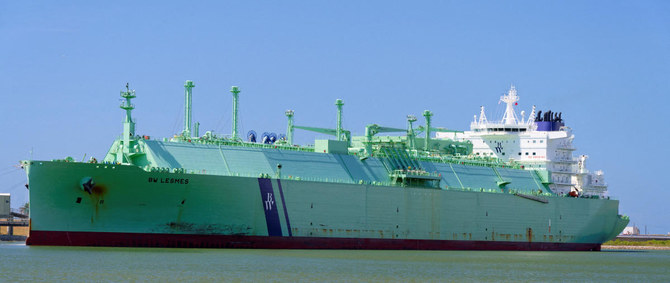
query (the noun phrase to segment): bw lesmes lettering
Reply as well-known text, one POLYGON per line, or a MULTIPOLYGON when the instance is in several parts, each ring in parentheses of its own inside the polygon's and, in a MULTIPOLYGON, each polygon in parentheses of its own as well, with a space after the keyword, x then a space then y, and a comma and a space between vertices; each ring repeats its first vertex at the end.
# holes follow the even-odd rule
POLYGON ((148 180, 149 183, 156 183, 175 184, 183 184, 185 185, 189 183, 189 179, 187 178, 159 178, 149 177, 148 180))

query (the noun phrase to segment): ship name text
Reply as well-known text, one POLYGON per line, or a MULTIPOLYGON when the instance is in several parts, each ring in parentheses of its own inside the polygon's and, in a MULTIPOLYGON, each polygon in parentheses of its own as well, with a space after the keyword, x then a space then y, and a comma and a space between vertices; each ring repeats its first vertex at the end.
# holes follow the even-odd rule
POLYGON ((185 185, 189 183, 189 179, 187 178, 159 178, 149 177, 148 180, 149 183, 157 183, 176 184, 183 184, 185 185))

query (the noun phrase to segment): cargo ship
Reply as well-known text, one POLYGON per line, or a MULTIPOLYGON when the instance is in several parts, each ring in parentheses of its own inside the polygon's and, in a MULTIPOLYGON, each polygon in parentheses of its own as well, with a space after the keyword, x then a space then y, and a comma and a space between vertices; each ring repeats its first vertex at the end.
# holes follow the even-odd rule
POLYGON ((52 161, 26 160, 20 162, 27 174, 30 203, 30 232, 27 245, 159 247, 226 248, 477 250, 599 250, 602 243, 613 238, 623 230, 629 220, 618 212, 619 201, 609 197, 601 172, 591 173, 584 168, 585 157, 574 157, 572 143, 574 137, 560 115, 535 113, 517 115, 514 107, 519 99, 514 88, 500 98, 508 106, 502 121, 488 123, 483 108, 467 132, 432 126, 432 111, 423 111, 424 125, 415 125, 416 116, 408 114, 406 127, 398 128, 369 123, 363 136, 354 136, 342 126, 343 100, 336 100, 337 124, 334 128, 294 125, 294 110, 286 110, 287 129, 285 134, 247 132, 246 137, 238 134, 238 102, 240 89, 233 86, 232 134, 224 135, 208 131, 200 135, 199 124, 192 121, 192 98, 194 82, 185 81, 184 130, 170 138, 154 138, 136 133, 133 116, 135 92, 128 87, 120 93, 123 101, 119 107, 125 112, 122 135, 114 141, 104 158, 78 162, 70 157, 52 161), (334 137, 315 140, 313 145, 299 146, 293 142, 294 130, 311 131, 334 137))

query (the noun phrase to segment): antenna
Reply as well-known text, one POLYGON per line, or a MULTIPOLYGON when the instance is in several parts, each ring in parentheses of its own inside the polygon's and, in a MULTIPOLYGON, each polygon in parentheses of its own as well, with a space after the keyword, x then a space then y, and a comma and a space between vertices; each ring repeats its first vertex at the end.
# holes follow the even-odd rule
POLYGON ((485 124, 488 122, 485 114, 485 110, 484 106, 480 106, 480 112, 479 123, 480 125, 485 124))
POLYGON ((517 122, 516 113, 515 115, 514 107, 517 103, 519 99, 517 92, 514 85, 511 85, 511 87, 507 94, 501 97, 499 101, 504 102, 507 104, 504 116, 503 117, 503 124, 510 125, 516 124, 517 122))

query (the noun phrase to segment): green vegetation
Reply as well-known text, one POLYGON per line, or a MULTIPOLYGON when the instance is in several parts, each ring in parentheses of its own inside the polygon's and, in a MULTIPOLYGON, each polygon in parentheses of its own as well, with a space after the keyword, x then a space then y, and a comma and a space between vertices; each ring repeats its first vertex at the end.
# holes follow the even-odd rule
POLYGON ((616 240, 609 241, 603 244, 604 245, 619 246, 651 246, 666 247, 670 247, 670 240, 660 240, 638 241, 630 241, 618 239, 614 239, 616 240))

